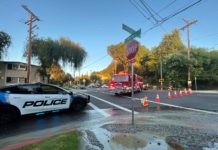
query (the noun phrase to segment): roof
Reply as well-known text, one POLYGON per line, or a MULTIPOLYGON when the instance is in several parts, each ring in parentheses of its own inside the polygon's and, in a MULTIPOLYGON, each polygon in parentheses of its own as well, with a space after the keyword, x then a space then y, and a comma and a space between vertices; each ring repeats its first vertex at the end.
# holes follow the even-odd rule
MULTIPOLYGON (((27 63, 19 61, 6 61, 0 60, 0 64, 1 62, 4 63, 14 63, 27 64, 27 63)), ((40 67, 39 65, 32 64, 30 65, 40 67)))

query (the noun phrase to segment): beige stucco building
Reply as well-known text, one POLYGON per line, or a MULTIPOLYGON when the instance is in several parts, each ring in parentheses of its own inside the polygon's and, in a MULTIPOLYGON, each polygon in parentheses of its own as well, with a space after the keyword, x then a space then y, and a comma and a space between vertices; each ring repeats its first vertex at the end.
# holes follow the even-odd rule
MULTIPOLYGON (((0 61, 0 87, 13 84, 21 83, 25 83, 26 81, 27 74, 26 63, 15 61, 0 61)), ((30 80, 31 83, 38 82, 42 82, 42 78, 38 72, 39 66, 35 65, 31 65, 30 80)))

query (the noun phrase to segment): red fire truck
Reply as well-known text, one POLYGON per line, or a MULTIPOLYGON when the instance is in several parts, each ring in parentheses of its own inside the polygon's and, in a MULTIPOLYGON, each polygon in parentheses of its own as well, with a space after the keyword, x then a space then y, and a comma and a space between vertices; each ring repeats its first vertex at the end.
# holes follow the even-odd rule
MULTIPOLYGON (((115 74, 111 77, 111 81, 109 83, 109 87, 112 92, 116 95, 123 94, 130 94, 131 92, 131 74, 127 73, 123 73, 121 74, 115 74)), ((143 88, 143 77, 140 76, 136 74, 134 74, 133 82, 134 88, 134 92, 141 92, 143 88)))

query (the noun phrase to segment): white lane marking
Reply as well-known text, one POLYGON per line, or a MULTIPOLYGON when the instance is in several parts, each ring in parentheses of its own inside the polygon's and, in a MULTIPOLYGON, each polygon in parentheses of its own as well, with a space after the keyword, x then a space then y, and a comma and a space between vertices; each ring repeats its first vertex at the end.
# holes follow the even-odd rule
MULTIPOLYGON (((107 100, 102 99, 93 95, 89 94, 87 94, 94 98, 106 103, 113 106, 118 108, 127 112, 132 113, 132 110, 130 110, 121 106, 115 104, 107 101, 107 100)), ((138 114, 139 113, 135 111, 134 114, 138 114)))
POLYGON ((92 103, 88 103, 88 105, 101 114, 106 117, 109 117, 111 115, 107 113, 93 104, 92 103))
MULTIPOLYGON (((198 109, 186 107, 174 105, 165 103, 160 103, 162 102, 159 103, 154 101, 148 100, 149 102, 162 105, 173 107, 183 109, 192 111, 201 112, 205 113, 218 115, 218 113, 217 112, 209 111, 198 109)), ((142 100, 144 99, 137 98, 133 98, 136 100, 142 100)), ((126 96, 124 97, 130 98, 132 97, 128 97, 126 96)))

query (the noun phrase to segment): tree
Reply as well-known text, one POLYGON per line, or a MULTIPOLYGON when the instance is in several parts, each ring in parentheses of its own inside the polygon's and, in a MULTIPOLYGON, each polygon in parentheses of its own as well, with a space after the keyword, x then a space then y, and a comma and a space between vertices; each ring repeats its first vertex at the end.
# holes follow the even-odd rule
POLYGON ((194 62, 193 64, 193 68, 191 71, 192 79, 194 79, 194 77, 197 77, 198 81, 198 85, 200 89, 209 89, 218 88, 218 67, 218 51, 209 51, 208 49, 202 48, 198 48, 192 47, 191 50, 191 58, 194 62))
POLYGON ((174 30, 170 33, 169 34, 165 34, 160 43, 157 47, 153 48, 153 51, 156 57, 160 59, 160 57, 164 57, 163 58, 169 54, 177 52, 180 52, 185 50, 185 47, 181 40, 179 30, 176 29, 174 30))
MULTIPOLYGON (((69 64, 72 65, 73 63, 74 68, 77 69, 82 66, 82 64, 87 56, 87 54, 85 50, 77 44, 76 44, 68 39, 62 38, 59 41, 48 38, 49 39, 34 39, 32 42, 32 57, 36 59, 39 63, 41 67, 39 71, 43 78, 46 76, 48 78, 48 82, 50 78, 50 74, 48 74, 47 69, 48 69, 53 65, 60 65, 60 61, 61 63, 62 61, 63 65, 69 64)), ((27 49, 24 53, 24 56, 28 55, 27 54, 27 49)))
POLYGON ((144 55, 140 60, 140 66, 137 73, 142 76, 144 77, 145 81, 151 83, 155 83, 157 80, 158 79, 157 74, 157 68, 156 70, 157 63, 157 59, 151 51, 147 50, 145 50, 144 55))
POLYGON ((188 60, 187 56, 180 53, 173 53, 166 56, 166 57, 163 63, 164 65, 163 71, 164 73, 164 77, 166 82, 170 82, 174 84, 178 87, 185 86, 187 79, 187 77, 188 67, 192 67, 190 65, 192 62, 188 60))
MULTIPOLYGON (((114 61, 116 61, 117 66, 117 70, 118 74, 120 72, 129 72, 130 69, 128 60, 126 56, 126 51, 127 45, 124 43, 120 43, 115 45, 110 45, 107 50, 108 54, 112 57, 114 61), (120 66, 121 64, 122 66, 122 67, 120 66), (120 70, 121 69, 123 70, 120 70)), ((139 49, 136 56, 135 57, 135 61, 134 65, 136 72, 137 70, 138 69, 140 65, 140 61, 143 56, 144 56, 145 52, 146 51, 148 50, 145 46, 141 45, 140 44, 139 49)), ((115 62, 113 62, 107 67, 115 66, 115 62)))
POLYGON ((90 80, 95 83, 102 81, 101 80, 101 79, 96 73, 92 73, 90 77, 90 80))
POLYGON ((6 50, 11 44, 11 39, 9 35, 7 33, 0 31, 0 59, 2 59, 2 54, 6 52, 6 50))
POLYGON ((63 81, 65 76, 65 72, 61 69, 60 65, 56 64, 52 64, 52 66, 48 68, 47 69, 47 74, 49 74, 51 80, 53 80, 55 82, 60 84, 61 86, 63 83, 63 81))
POLYGON ((126 57, 126 44, 124 43, 118 43, 120 44, 112 45, 108 46, 107 51, 110 56, 120 64, 122 64, 124 70, 122 71, 127 72, 128 72, 128 61, 126 57))
MULTIPOLYGON (((58 41, 54 41, 54 40, 47 38, 49 39, 34 39, 32 42, 31 56, 37 60, 41 66, 40 70, 39 71, 43 78, 44 79, 45 75, 48 79, 49 82, 50 76, 47 72, 47 69, 51 67, 54 63, 55 64, 57 65, 61 59, 62 53, 62 48, 59 44, 58 41)), ((27 49, 24 54, 25 57, 27 54, 27 49)))
POLYGON ((74 72, 81 67, 87 56, 87 53, 80 45, 73 42, 66 38, 62 38, 64 37, 60 38, 59 42, 62 46, 64 50, 64 52, 62 56, 62 58, 63 62, 67 62, 71 64, 72 65, 73 63, 74 72))

